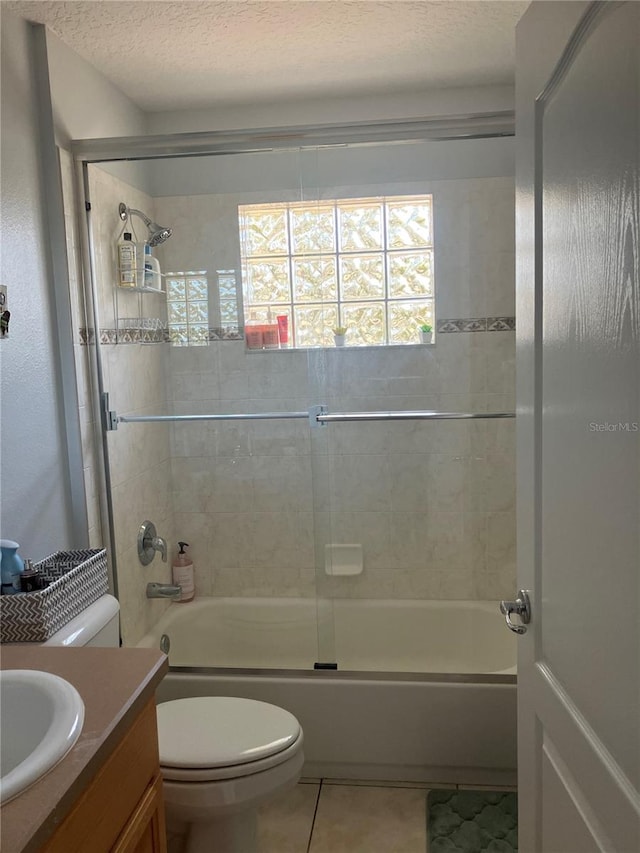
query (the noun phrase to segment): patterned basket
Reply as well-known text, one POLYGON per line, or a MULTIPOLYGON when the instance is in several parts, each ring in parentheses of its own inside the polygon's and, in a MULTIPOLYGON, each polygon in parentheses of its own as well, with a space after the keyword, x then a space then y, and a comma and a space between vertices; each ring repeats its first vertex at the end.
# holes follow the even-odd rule
POLYGON ((63 626, 102 595, 108 592, 108 580, 106 551, 102 549, 88 549, 56 552, 33 566, 53 581, 44 591, 0 596, 0 643, 44 642, 63 626))

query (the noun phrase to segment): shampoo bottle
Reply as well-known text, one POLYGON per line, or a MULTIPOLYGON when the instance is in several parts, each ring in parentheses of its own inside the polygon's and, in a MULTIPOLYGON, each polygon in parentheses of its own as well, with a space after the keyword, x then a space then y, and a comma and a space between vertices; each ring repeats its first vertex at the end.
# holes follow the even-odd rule
POLYGON ((138 246, 133 242, 131 232, 125 232, 118 244, 118 286, 123 287, 135 288, 138 284, 138 269, 139 265, 138 254, 138 246))
POLYGON ((182 594, 179 600, 184 602, 191 601, 194 597, 195 592, 194 577, 194 567, 193 562, 185 552, 185 548, 189 547, 188 543, 182 541, 178 543, 180 550, 175 559, 172 568, 172 573, 173 583, 182 587, 182 594))
POLYGON ((153 256, 149 244, 145 244, 144 249, 144 284, 145 288, 151 288, 155 290, 161 290, 162 286, 161 273, 159 261, 153 256))

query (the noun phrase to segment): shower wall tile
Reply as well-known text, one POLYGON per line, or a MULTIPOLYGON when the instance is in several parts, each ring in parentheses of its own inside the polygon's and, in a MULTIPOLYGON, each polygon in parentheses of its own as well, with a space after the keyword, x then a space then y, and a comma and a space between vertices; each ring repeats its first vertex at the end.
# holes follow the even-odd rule
MULTIPOLYGON (((108 434, 107 440, 109 451, 111 481, 113 486, 118 486, 156 466, 159 461, 170 459, 169 425, 160 423, 140 423, 129 426, 124 426, 108 434)), ((157 404, 136 410, 137 415, 157 415, 166 413, 166 405, 157 404)))
POLYGON ((145 519, 153 520, 158 530, 158 535, 167 537, 166 533, 159 526, 159 520, 170 518, 172 513, 171 494, 167 487, 169 465, 168 460, 159 460, 155 466, 112 488, 114 507, 114 528, 118 547, 125 550, 132 545, 136 544, 139 527, 145 519))
POLYGON ((253 490, 252 460, 247 458, 233 459, 217 459, 213 457, 200 457, 178 458, 174 457, 171 462, 170 474, 173 487, 173 504, 176 512, 215 513, 240 512, 251 505, 253 490))
POLYGON ((220 396, 225 399, 234 400, 241 400, 249 397, 249 377, 246 370, 233 370, 219 376, 219 386, 220 396))
POLYGON ((253 569, 237 569, 221 568, 216 571, 212 589, 212 594, 219 596, 270 597, 314 597, 316 593, 315 573, 313 569, 289 569, 279 568, 268 573, 253 569))
POLYGON ((308 457, 300 456, 277 456, 256 456, 252 458, 253 468, 253 508, 257 511, 279 511, 284 512, 309 511, 313 510, 311 472, 311 465, 308 457))
MULTIPOLYGON (((327 428, 330 454, 338 457, 342 456, 368 454, 381 455, 388 453, 392 434, 393 426, 383 422, 366 423, 346 422, 338 429, 331 427, 327 428)), ((399 427, 405 424, 398 424, 399 427)))
MULTIPOLYGON (((236 457, 252 456, 254 452, 254 438, 252 432, 252 427, 250 423, 234 422, 220 422, 215 425, 214 430, 215 435, 214 452, 217 457, 236 457)), ((226 411, 232 411, 231 406, 226 411)))
POLYGON ((404 511, 391 514, 390 521, 390 556, 388 568, 396 570, 424 566, 427 558, 428 548, 427 516, 425 512, 404 511))
POLYGON ((363 512, 335 512, 327 514, 330 526, 328 532, 327 541, 341 543, 363 543, 364 560, 368 569, 387 569, 393 565, 391 530, 393 514, 389 513, 363 512))
MULTIPOLYGON (((147 518, 154 521, 159 534, 171 545, 175 540, 170 482, 171 430, 166 424, 136 424, 123 426, 108 436, 116 551, 117 575, 123 637, 126 644, 136 643, 168 606, 167 601, 150 601, 145 594, 146 585, 150 580, 165 582, 170 579, 170 559, 164 564, 157 554, 151 566, 143 567, 138 560, 136 542, 139 525, 147 518)), ((153 200, 146 194, 95 167, 90 167, 90 183, 96 255, 100 328, 115 328, 117 318, 145 316, 166 321, 166 302, 159 296, 130 293, 115 288, 115 244, 122 227, 116 208, 121 200, 154 216, 153 200)), ((161 345, 102 346, 104 384, 110 395, 110 406, 120 414, 163 414, 167 412, 168 347, 161 345)), ((81 400, 81 424, 86 416, 87 426, 83 430, 84 458, 92 458, 92 473, 84 472, 89 500, 93 491, 97 510, 99 442, 91 402, 91 371, 77 371, 81 400)), ((72 298, 74 326, 94 325, 94 321, 85 317, 84 301, 77 281, 75 304, 72 298)), ((100 513, 89 509, 92 541, 97 537, 100 513)), ((71 195, 65 197, 65 210, 71 220, 77 215, 71 195)), ((88 366, 93 356, 93 348, 80 346, 88 366)), ((140 223, 140 236, 145 227, 140 223)), ((72 243, 78 239, 74 232, 72 243)))
POLYGON ((313 532, 309 524, 312 514, 286 512, 288 513, 263 512, 251 514, 251 531, 254 548, 248 559, 248 565, 268 569, 308 567, 313 565, 313 539, 307 535, 313 532))
MULTIPOLYGON (((311 439, 309 426, 306 421, 284 421, 266 420, 253 422, 248 428, 249 432, 249 444, 251 453, 261 456, 299 456, 308 457, 311 451, 311 439)), ((217 452, 224 453, 224 447, 217 452)))
MULTIPOLYGON (((514 513, 515 423, 509 420, 342 424, 311 430, 303 420, 174 424, 170 429, 171 477, 177 535, 192 543, 199 594, 259 596, 324 595, 382 598, 486 598, 514 583, 515 518, 514 513), (324 575, 324 542, 363 544, 365 572, 357 577, 337 578, 324 575)), ((435 346, 268 352, 247 352, 243 341, 227 341, 196 348, 167 348, 170 405, 175 413, 299 411, 322 402, 333 411, 403 410, 480 411, 513 410, 514 398, 515 335, 512 331, 436 335, 435 346)), ((511 178, 439 182, 429 186, 435 197, 437 317, 470 318, 514 316, 514 183, 511 178)), ((225 259, 216 255, 215 266, 237 267, 237 196, 156 199, 156 216, 190 232, 186 241, 165 244, 165 262, 177 268, 214 268, 211 260, 196 255, 214 233, 225 259)))
POLYGON ((189 373, 178 373, 173 375, 172 379, 173 397, 175 401, 185 402, 218 400, 220 396, 217 371, 197 372, 193 371, 189 373))
MULTIPOLYGON (((136 543, 131 547, 128 542, 117 553, 118 568, 118 595, 120 602, 121 631, 124 645, 133 646, 149 631, 169 606, 169 601, 156 599, 152 601, 146 597, 146 587, 148 582, 171 583, 171 558, 165 564, 157 553, 150 566, 143 567, 139 562, 136 543)), ((172 515, 165 517, 156 517, 156 524, 158 531, 163 533, 169 541, 174 541, 175 535, 172 515)), ((122 545, 122 539, 117 544, 122 545)))
POLYGON ((389 510, 391 506, 390 479, 391 470, 389 456, 377 455, 349 455, 345 456, 329 456, 330 469, 329 474, 331 506, 337 511, 367 511, 372 512, 389 510))
POLYGON ((516 561, 516 524, 515 511, 503 513, 488 513, 487 518, 487 562, 489 571, 495 571, 498 566, 503 571, 509 568, 515 571, 516 561))
POLYGON ((214 551, 222 547, 221 538, 221 530, 225 529, 225 514, 218 514, 220 531, 215 529, 214 517, 205 513, 192 512, 184 513, 178 511, 174 512, 175 539, 188 542, 190 546, 189 554, 193 561, 196 568, 196 582, 204 583, 203 578, 209 575, 214 551))

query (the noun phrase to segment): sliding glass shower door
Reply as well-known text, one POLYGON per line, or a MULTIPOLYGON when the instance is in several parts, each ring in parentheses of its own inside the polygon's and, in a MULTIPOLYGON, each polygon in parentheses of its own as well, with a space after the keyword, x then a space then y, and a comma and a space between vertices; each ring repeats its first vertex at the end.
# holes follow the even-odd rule
POLYGON ((500 618, 493 619, 494 600, 512 592, 514 567, 513 420, 513 337, 512 165, 510 139, 381 144, 177 157, 89 165, 88 180, 102 390, 109 394, 106 438, 116 560, 124 643, 156 642, 162 633, 171 636, 173 666, 216 668, 413 672, 464 672, 508 668, 509 654, 488 664, 474 648, 499 648, 500 618), (144 282, 128 288, 118 286, 116 242, 129 227, 143 257, 148 228, 140 217, 118 218, 121 203, 171 230, 171 236, 152 249, 161 269, 161 289, 144 282), (171 562, 178 541, 187 542, 196 570, 196 600, 182 605, 146 595, 149 581, 171 588, 171 562), (136 549, 137 528, 149 518, 169 545, 170 561, 141 566, 136 549))

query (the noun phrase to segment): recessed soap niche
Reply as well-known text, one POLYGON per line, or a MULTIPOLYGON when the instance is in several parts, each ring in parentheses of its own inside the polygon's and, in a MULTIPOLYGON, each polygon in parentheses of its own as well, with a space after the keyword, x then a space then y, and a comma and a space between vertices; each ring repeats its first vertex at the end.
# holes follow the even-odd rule
POLYGON ((332 576, 344 576, 357 575, 363 573, 363 548, 361 544, 327 544, 325 547, 325 574, 332 576))

